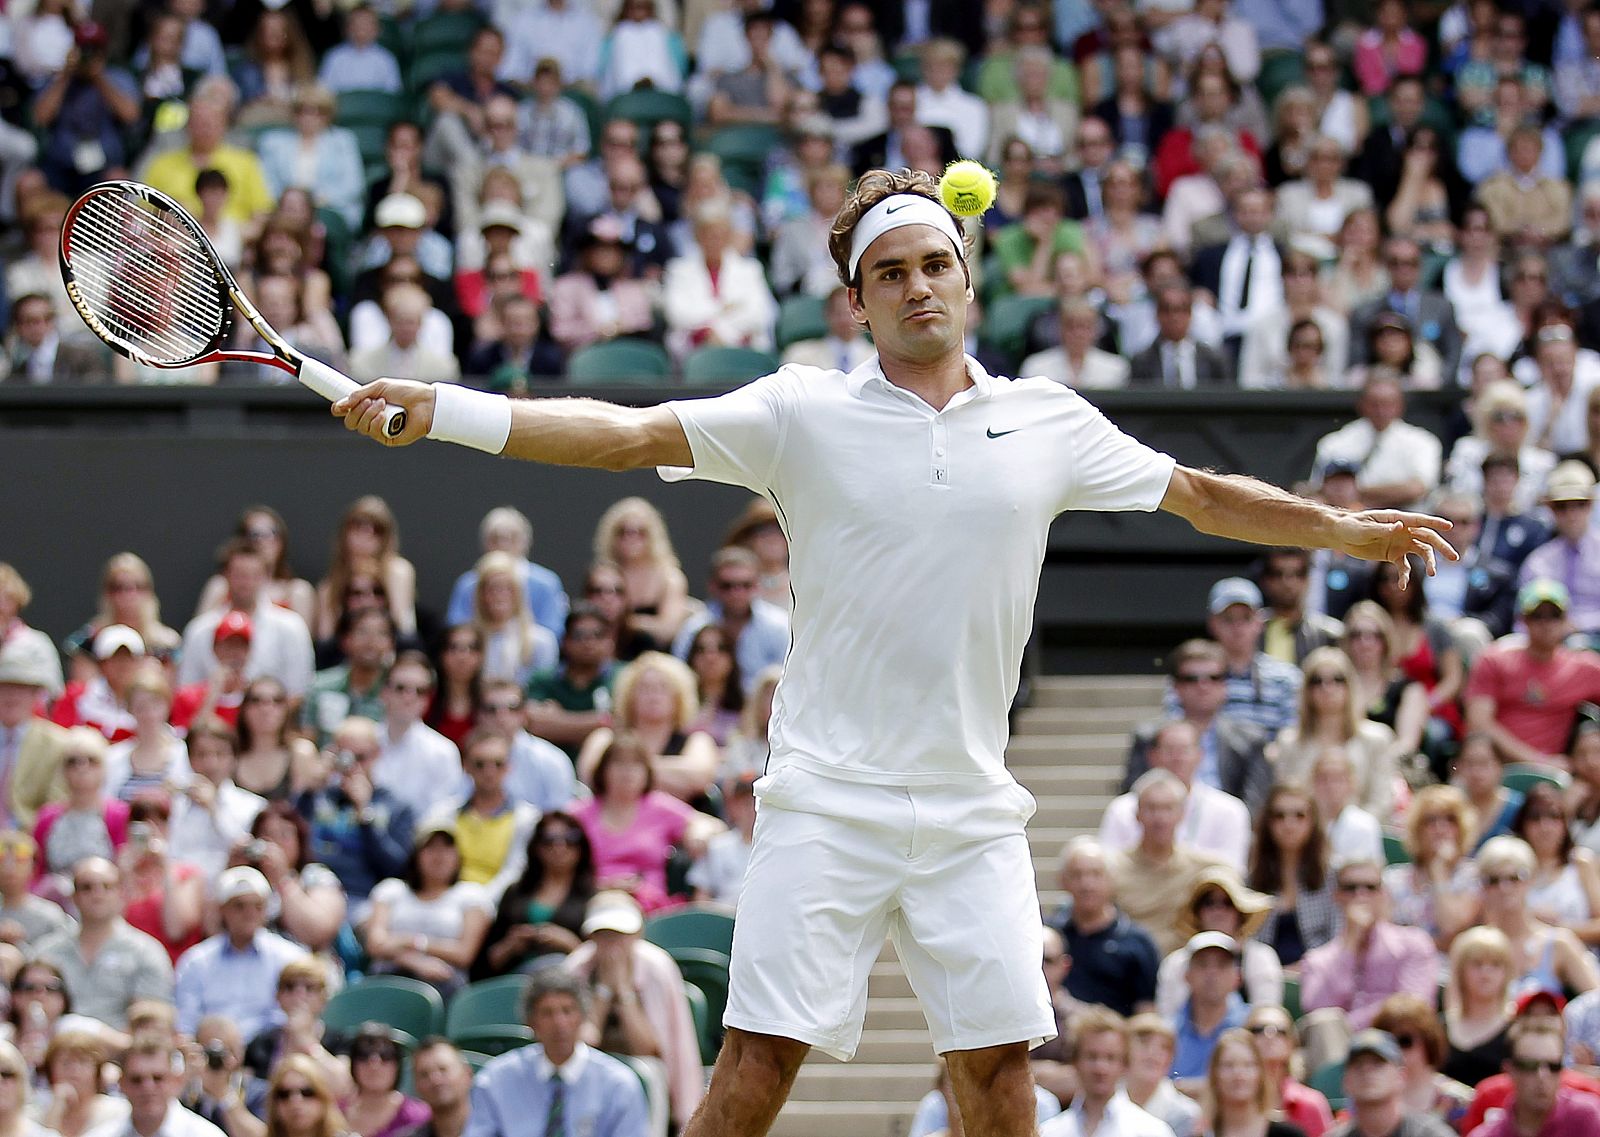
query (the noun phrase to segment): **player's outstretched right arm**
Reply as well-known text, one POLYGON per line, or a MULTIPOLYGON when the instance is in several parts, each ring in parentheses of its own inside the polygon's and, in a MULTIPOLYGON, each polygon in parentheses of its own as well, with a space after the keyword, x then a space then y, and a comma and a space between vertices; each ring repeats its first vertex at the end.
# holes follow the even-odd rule
POLYGON ((426 437, 450 441, 523 460, 615 470, 694 465, 689 443, 676 416, 665 407, 631 408, 584 398, 511 399, 458 386, 385 378, 367 384, 334 403, 331 412, 343 419, 347 427, 386 445, 404 446, 426 437), (382 432, 383 409, 391 404, 405 408, 409 421, 400 435, 391 439, 382 432))

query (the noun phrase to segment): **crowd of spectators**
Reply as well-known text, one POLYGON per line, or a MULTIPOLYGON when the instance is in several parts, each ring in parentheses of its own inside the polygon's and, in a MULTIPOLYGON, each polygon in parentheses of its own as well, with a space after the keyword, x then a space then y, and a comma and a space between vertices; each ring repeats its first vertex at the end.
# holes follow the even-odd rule
POLYGON ((418 582, 387 503, 372 495, 353 501, 336 526, 326 575, 315 583, 295 575, 285 519, 265 504, 244 509, 186 619, 167 625, 149 566, 131 551, 108 558, 85 623, 57 644, 25 619, 34 592, 14 567, 0 563, 0 985, 14 1056, 34 1094, 27 1122, 68 1137, 132 1117, 141 1137, 136 1060, 150 1046, 178 1055, 171 1090, 230 1137, 263 1137, 280 1102, 316 1097, 344 1124, 306 1137, 395 1137, 434 1125, 445 1137, 543 1137, 551 1087, 489 1077, 445 1129, 429 1093, 433 1075, 452 1086, 465 1058, 448 1045, 367 1028, 352 1037, 324 1027, 321 1011, 340 989, 389 974, 432 986, 446 1002, 476 981, 530 975, 526 1020, 540 1041, 529 1053, 562 1072, 568 1116, 612 1137, 655 1137, 684 1124, 703 1094, 701 1033, 677 962, 642 936, 646 918, 696 900, 735 906, 754 832, 753 780, 764 766, 775 679, 788 647, 787 543, 770 504, 759 500, 734 518, 696 599, 660 513, 643 498, 622 499, 600 517, 581 593, 531 558, 533 530, 520 511, 498 507, 482 519, 479 551, 454 581, 418 582), (410 1046, 414 1090, 399 1088, 401 1043, 410 1046), (609 1065, 608 1052, 636 1058, 638 1070, 609 1065))

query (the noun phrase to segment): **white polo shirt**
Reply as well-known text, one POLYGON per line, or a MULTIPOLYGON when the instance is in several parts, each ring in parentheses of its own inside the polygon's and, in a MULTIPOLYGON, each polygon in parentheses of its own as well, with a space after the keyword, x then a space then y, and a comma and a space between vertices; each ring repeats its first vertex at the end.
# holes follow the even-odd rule
POLYGON ((939 411, 884 378, 876 355, 848 373, 793 364, 721 397, 667 403, 681 421, 694 457, 693 469, 660 468, 667 482, 691 477, 743 486, 771 499, 789 541, 794 606, 791 647, 773 705, 770 772, 790 763, 836 778, 893 785, 1009 784, 1004 764, 1008 710, 1015 693, 1051 520, 1064 510, 1156 510, 1165 494, 1176 462, 1121 432, 1076 392, 1050 380, 991 378, 971 356, 966 361, 973 383, 939 411))

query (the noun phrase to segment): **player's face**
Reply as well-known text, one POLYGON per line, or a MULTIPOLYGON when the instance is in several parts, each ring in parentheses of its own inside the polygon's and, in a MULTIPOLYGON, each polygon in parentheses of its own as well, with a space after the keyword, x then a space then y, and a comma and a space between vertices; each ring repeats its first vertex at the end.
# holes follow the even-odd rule
POLYGON ((963 350, 967 305, 973 297, 964 271, 949 237, 928 225, 908 225, 884 233, 867 248, 860 261, 860 287, 851 291, 853 314, 868 323, 882 359, 927 365, 963 350))

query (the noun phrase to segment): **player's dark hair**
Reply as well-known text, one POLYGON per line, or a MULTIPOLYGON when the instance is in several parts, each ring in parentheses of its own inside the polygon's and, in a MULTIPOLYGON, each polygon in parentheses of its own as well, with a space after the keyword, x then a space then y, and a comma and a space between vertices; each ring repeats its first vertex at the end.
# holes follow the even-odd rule
MULTIPOLYGON (((852 279, 849 268, 851 245, 855 227, 866 213, 885 198, 898 194, 910 194, 924 197, 942 207, 935 178, 923 171, 904 170, 896 172, 873 168, 860 177, 834 220, 828 239, 828 251, 835 264, 839 279, 847 287, 859 287, 859 273, 852 279)), ((966 261, 971 256, 971 239, 952 213, 958 231, 964 232, 962 269, 970 276, 966 261)))

